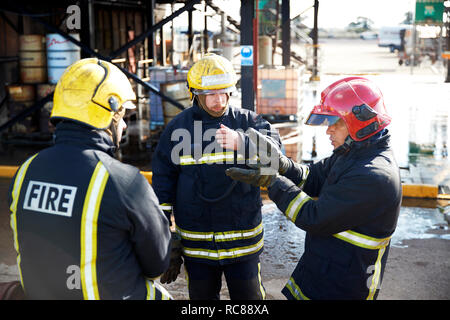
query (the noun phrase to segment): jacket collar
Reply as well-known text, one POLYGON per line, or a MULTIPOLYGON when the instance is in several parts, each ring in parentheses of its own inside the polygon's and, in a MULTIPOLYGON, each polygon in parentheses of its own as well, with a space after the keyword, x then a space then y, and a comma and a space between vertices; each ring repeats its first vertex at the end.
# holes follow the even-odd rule
POLYGON ((111 137, 103 130, 98 129, 94 129, 83 124, 70 121, 63 121, 57 124, 55 134, 55 144, 64 144, 75 145, 84 149, 93 149, 105 152, 113 157, 116 150, 111 137))
POLYGON ((346 153, 351 150, 359 150, 367 148, 372 145, 387 146, 390 140, 390 135, 388 129, 384 129, 371 137, 365 140, 361 141, 355 141, 349 137, 346 140, 344 144, 333 151, 333 153, 338 154, 342 154, 346 153))

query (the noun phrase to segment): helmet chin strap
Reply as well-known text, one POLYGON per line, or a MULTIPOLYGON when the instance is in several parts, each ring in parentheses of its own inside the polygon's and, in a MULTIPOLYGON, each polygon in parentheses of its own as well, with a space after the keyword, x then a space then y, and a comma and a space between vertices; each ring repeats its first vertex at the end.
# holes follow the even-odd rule
POLYGON ((348 135, 345 140, 343 144, 334 150, 335 153, 342 154, 348 152, 351 148, 351 147, 355 140, 349 135, 348 135))
POLYGON ((125 109, 121 108, 118 112, 115 112, 111 122, 110 126, 106 129, 105 130, 111 138, 113 143, 115 147, 115 153, 119 150, 120 146, 119 131, 123 129, 119 129, 119 124, 123 117, 125 113, 125 109))

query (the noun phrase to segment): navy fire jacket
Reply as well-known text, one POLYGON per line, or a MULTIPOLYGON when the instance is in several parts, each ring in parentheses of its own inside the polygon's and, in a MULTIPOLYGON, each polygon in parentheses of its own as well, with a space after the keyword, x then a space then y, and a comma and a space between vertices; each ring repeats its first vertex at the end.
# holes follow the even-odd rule
POLYGON ((197 105, 195 100, 193 106, 180 113, 168 124, 161 137, 153 157, 152 164, 153 177, 152 184, 161 206, 165 208, 173 208, 177 230, 182 240, 184 258, 211 264, 225 264, 244 260, 259 255, 263 249, 263 227, 261 213, 262 202, 259 188, 235 181, 225 175, 225 170, 234 166, 246 168, 245 162, 250 155, 249 139, 244 132, 251 127, 257 130, 264 129, 279 146, 281 143, 277 131, 272 130, 269 123, 253 112, 229 106, 224 115, 217 118, 212 117, 197 105), (215 141, 215 131, 220 128, 220 123, 232 129, 240 129, 245 145, 242 152, 223 150, 215 141))
POLYGON ((309 166, 297 164, 269 188, 269 196, 295 225, 306 231, 305 250, 291 277, 282 292, 288 299, 372 299, 376 298, 380 288, 389 250, 390 238, 395 230, 401 205, 402 193, 400 174, 389 141, 387 131, 383 134, 379 134, 365 141, 354 142, 349 152, 334 152, 332 156, 309 166))
POLYGON ((57 124, 55 145, 42 151, 28 159, 19 169, 12 182, 9 194, 9 201, 11 208, 11 224, 14 234, 14 242, 18 255, 17 259, 22 285, 28 298, 33 299, 142 299, 168 298, 168 293, 151 279, 160 275, 168 268, 170 256, 170 236, 169 223, 159 207, 157 198, 148 182, 135 167, 124 164, 113 158, 113 143, 105 131, 91 129, 83 125, 67 122, 57 124))

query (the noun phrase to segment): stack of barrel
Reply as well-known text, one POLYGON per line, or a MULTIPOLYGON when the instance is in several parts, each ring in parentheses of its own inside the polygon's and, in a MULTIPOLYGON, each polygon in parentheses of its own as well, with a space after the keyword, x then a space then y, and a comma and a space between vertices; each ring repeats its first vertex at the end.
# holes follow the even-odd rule
POLYGON ((302 124, 301 121, 301 110, 303 102, 303 85, 304 67, 266 66, 258 69, 258 83, 256 111, 271 123, 275 123, 280 133, 284 148, 285 154, 297 162, 301 161, 302 146, 301 141, 302 124))
MULTIPOLYGON (((31 107, 38 101, 44 98, 54 90, 57 82, 66 68, 73 63, 80 59, 80 51, 78 47, 62 36, 58 34, 47 34, 46 36, 40 35, 23 35, 19 37, 19 53, 20 83, 16 84, 7 85, 7 90, 9 95, 8 112, 8 118, 12 119, 26 109, 31 107)), ((52 102, 49 102, 37 111, 17 122, 11 128, 11 132, 16 133, 50 132, 54 129, 50 123, 49 118, 52 107, 52 102)), ((75 39, 79 40, 79 34, 71 34, 75 39)))

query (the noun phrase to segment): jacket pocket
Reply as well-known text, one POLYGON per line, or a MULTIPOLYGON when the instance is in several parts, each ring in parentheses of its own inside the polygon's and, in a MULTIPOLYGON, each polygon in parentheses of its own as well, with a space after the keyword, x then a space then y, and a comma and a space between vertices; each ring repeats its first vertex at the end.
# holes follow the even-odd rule
POLYGON ((239 183, 232 197, 232 205, 231 207, 234 220, 236 227, 242 229, 251 228, 261 223, 261 209, 262 203, 260 195, 258 188, 247 185, 248 184, 239 183))

